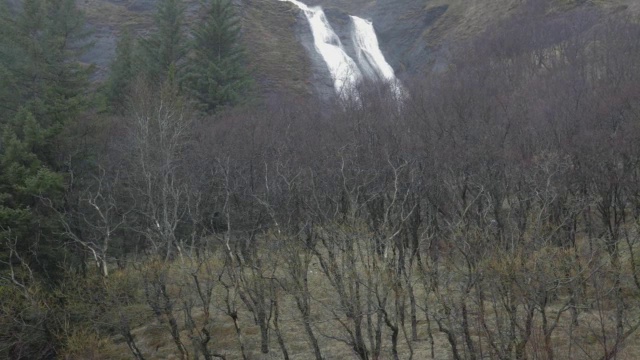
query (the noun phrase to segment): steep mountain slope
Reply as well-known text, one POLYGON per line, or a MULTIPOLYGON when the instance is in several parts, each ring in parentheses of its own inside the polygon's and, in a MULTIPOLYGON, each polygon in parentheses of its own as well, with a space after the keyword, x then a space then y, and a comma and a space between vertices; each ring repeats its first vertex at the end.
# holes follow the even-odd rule
POLYGON ((263 93, 270 94, 276 93, 299 94, 310 94, 311 89, 309 85, 312 75, 311 64, 303 49, 303 44, 293 30, 299 20, 285 3, 277 1, 254 0, 245 4, 243 15, 244 37, 249 56, 250 65, 257 81, 263 93))
POLYGON ((437 57, 437 50, 450 43, 467 37, 482 30, 488 24, 501 18, 514 9, 515 0, 496 0, 489 2, 481 1, 435 0, 420 1, 404 0, 376 1, 362 1, 348 2, 344 0, 326 0, 314 2, 327 8, 330 15, 340 9, 372 20, 378 34, 383 52, 386 54, 392 65, 400 74, 407 71, 409 76, 427 70, 437 57))
MULTIPOLYGON (((378 35, 381 49, 401 80, 430 70, 439 63, 448 49, 455 44, 472 37, 517 10, 524 0, 494 0, 490 1, 466 0, 307 0, 306 4, 323 6, 327 16, 343 42, 347 42, 350 35, 349 15, 355 15, 371 20, 378 35)), ((243 39, 249 54, 249 65, 257 81, 259 93, 267 97, 275 94, 306 95, 329 92, 330 82, 328 72, 316 57, 308 24, 299 10, 290 4, 275 0, 234 0, 243 21, 243 39)), ((87 0, 79 3, 86 10, 89 26, 94 32, 95 47, 84 57, 87 62, 95 63, 98 68, 97 79, 104 79, 114 52, 118 34, 125 26, 132 29, 141 37, 151 26, 156 0, 87 0)), ((556 0, 558 9, 580 6, 597 6, 613 9, 627 9, 636 12, 640 9, 640 3, 632 0, 556 0)), ((198 7, 198 0, 188 0, 189 16, 193 16, 198 7)))

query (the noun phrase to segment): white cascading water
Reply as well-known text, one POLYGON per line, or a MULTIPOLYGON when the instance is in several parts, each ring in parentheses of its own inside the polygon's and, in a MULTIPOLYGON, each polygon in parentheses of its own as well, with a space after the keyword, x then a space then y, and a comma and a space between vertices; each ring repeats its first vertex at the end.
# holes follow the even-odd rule
POLYGON ((358 62, 362 70, 370 79, 379 80, 390 84, 395 95, 399 99, 403 97, 403 90, 401 85, 396 77, 393 69, 387 62, 379 47, 378 40, 372 22, 355 16, 350 16, 352 20, 353 26, 352 39, 358 62))
POLYGON ((404 90, 396 77, 393 69, 387 62, 380 49, 376 34, 372 23, 356 16, 351 16, 353 25, 352 38, 353 45, 357 56, 358 64, 346 53, 339 38, 328 21, 324 12, 321 7, 310 7, 296 0, 279 0, 291 2, 303 11, 310 25, 316 50, 322 57, 328 68, 334 83, 335 92, 344 99, 359 98, 354 93, 356 86, 363 80, 363 75, 372 80, 385 82, 391 85, 397 100, 403 99, 404 90))
POLYGON ((294 0, 280 0, 291 2, 300 8, 304 13, 310 25, 313 35, 315 48, 324 60, 328 67, 334 83, 334 87, 337 93, 342 97, 346 99, 352 96, 352 93, 356 86, 362 79, 362 73, 352 58, 347 55, 343 48, 340 40, 329 23, 324 12, 321 7, 315 7, 311 8, 301 2, 294 0))

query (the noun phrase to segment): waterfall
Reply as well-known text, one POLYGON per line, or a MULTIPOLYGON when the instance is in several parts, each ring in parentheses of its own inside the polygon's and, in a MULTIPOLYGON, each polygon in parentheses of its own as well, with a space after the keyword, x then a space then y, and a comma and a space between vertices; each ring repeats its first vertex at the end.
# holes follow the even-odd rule
POLYGON ((352 29, 351 38, 356 55, 357 63, 346 53, 339 38, 328 21, 324 12, 321 7, 310 7, 296 0, 279 0, 291 2, 303 11, 310 25, 316 50, 321 56, 328 68, 334 83, 334 88, 338 95, 345 99, 352 98, 355 87, 362 81, 363 76, 371 80, 384 82, 390 84, 397 100, 401 100, 404 96, 404 91, 392 68, 387 62, 379 47, 378 40, 372 22, 355 16, 350 16, 353 25, 352 29))
POLYGON ((314 40, 314 44, 317 51, 322 57, 328 68, 334 83, 335 90, 342 98, 349 98, 356 86, 362 80, 362 73, 352 58, 346 54, 339 38, 329 23, 324 12, 321 7, 315 7, 311 8, 301 2, 294 0, 280 0, 283 1, 288 1, 299 7, 304 13, 310 25, 314 40))
POLYGON ((382 81, 391 85, 393 91, 397 98, 401 98, 403 93, 402 87, 395 75, 393 68, 387 62, 379 47, 378 40, 372 22, 355 16, 350 16, 353 24, 352 39, 358 63, 363 71, 370 79, 382 81))

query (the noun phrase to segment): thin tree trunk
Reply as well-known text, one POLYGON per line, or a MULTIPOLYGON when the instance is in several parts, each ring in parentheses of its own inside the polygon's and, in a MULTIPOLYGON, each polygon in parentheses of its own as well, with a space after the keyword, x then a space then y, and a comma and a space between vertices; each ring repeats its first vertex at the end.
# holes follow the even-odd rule
POLYGON ((409 279, 407 279, 408 288, 409 292, 410 306, 411 328, 411 341, 418 341, 417 328, 417 307, 415 295, 413 287, 410 283, 409 279))
POLYGON ((279 303, 275 297, 272 301, 272 305, 274 310, 274 316, 273 320, 274 328, 278 342, 278 343, 283 354, 283 360, 289 360, 288 350, 287 350, 284 339, 281 332, 279 325, 279 303))

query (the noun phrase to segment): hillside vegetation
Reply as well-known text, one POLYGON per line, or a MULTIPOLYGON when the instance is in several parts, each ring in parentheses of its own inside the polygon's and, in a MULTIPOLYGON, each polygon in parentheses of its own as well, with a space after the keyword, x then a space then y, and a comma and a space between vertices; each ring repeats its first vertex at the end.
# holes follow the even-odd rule
MULTIPOLYGON (((408 95, 400 102, 386 84, 364 83, 352 99, 288 96, 292 88, 302 94, 306 64, 297 65, 297 82, 257 76, 276 69, 284 74, 291 57, 272 52, 251 55, 237 38, 296 48, 296 40, 244 29, 245 19, 275 16, 285 27, 296 26, 297 14, 279 12, 281 3, 253 4, 259 12, 213 0, 196 9, 178 0, 163 0, 143 38, 121 36, 108 80, 98 86, 90 81, 95 69, 84 59, 86 36, 81 14, 73 0, 28 0, 23 8, 0 5, 0 160, 0 357, 11 359, 428 359, 635 359, 640 357, 640 31, 637 14, 624 9, 536 0, 525 2, 491 23, 473 20, 482 31, 450 41, 439 71, 404 80, 408 95), (271 87, 267 97, 254 96, 250 77, 271 87), (259 55, 281 59, 257 66, 259 55)), ((263 29, 276 29, 276 22, 260 23, 263 29)))

